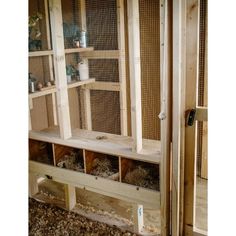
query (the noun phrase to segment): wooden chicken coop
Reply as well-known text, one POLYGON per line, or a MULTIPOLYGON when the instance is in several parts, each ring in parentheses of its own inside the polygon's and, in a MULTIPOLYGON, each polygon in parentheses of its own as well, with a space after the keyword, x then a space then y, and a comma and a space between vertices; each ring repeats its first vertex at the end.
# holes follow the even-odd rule
MULTIPOLYGON (((184 111, 195 108, 197 120, 206 121, 206 103, 202 100, 201 107, 197 107, 196 91, 198 76, 197 72, 199 64, 199 47, 198 40, 199 30, 200 0, 178 1, 152 0, 29 0, 29 72, 29 197, 37 197, 42 179, 62 184, 64 191, 63 207, 72 211, 78 202, 77 189, 121 200, 132 205, 132 231, 144 235, 177 235, 182 229, 190 235, 193 231, 192 207, 191 205, 193 189, 194 163, 186 159, 185 164, 189 173, 185 187, 181 184, 183 172, 181 168, 183 147, 188 156, 193 154, 197 147, 190 140, 182 140, 182 131, 186 132, 186 137, 193 137, 197 131, 203 134, 205 123, 197 130, 195 125, 186 128, 184 111), (155 231, 148 231, 144 218, 145 206, 158 211, 155 231), (188 201, 187 207, 180 199, 183 187, 188 201), (185 218, 181 218, 181 205, 185 211, 185 218), (191 77, 191 81, 186 79, 191 77)), ((203 94, 206 90, 206 86, 199 92, 203 94)), ((205 137, 201 134, 201 142, 205 137)))

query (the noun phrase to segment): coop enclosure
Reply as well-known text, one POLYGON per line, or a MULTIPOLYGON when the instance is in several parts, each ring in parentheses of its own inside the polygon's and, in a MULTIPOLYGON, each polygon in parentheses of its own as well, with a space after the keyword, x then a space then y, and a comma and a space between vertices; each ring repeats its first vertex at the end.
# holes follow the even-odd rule
POLYGON ((169 99, 170 95, 169 72, 168 46, 170 42, 168 31, 169 21, 168 11, 170 11, 167 2, 151 0, 130 0, 29 0, 29 147, 30 193, 32 197, 37 191, 37 179, 39 175, 47 176, 65 185, 67 209, 72 209, 75 203, 75 187, 81 188, 130 202, 135 203, 134 211, 140 212, 134 220, 135 231, 141 233, 143 229, 142 210, 142 204, 148 204, 159 210, 162 205, 161 217, 159 219, 159 231, 165 232, 168 224, 168 202, 159 198, 168 199, 169 179, 169 138, 170 120, 168 115, 170 111, 169 99), (163 152, 161 156, 161 145, 163 152))

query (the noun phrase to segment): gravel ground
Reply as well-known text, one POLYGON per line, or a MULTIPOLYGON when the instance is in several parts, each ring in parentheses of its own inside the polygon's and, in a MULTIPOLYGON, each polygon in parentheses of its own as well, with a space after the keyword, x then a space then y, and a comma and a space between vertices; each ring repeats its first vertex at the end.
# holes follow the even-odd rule
POLYGON ((29 236, 91 236, 107 236, 111 235, 118 236, 122 235, 125 236, 136 236, 138 235, 128 232, 123 232, 115 227, 111 227, 105 224, 90 220, 84 217, 79 215, 72 212, 67 211, 46 203, 41 203, 35 200, 30 198, 29 201, 29 236))

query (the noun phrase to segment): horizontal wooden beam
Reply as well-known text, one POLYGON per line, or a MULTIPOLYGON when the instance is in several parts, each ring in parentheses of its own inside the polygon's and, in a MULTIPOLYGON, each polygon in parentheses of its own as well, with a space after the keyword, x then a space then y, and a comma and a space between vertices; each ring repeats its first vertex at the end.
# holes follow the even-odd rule
POLYGON ((29 57, 47 56, 54 54, 53 53, 53 51, 51 50, 48 50, 44 51, 39 51, 29 52, 28 56, 29 54, 29 57))
POLYGON ((206 107, 201 106, 197 106, 196 109, 196 120, 201 121, 208 121, 208 108, 206 107))
POLYGON ((120 54, 119 50, 93 50, 95 51, 86 52, 82 52, 79 54, 83 57, 85 57, 89 59, 119 59, 120 54))
POLYGON ((39 131, 29 131, 29 138, 41 141, 69 146, 77 148, 84 149, 107 154, 125 157, 136 160, 138 160, 155 164, 160 164, 160 141, 156 140, 151 140, 143 139, 143 148, 140 153, 136 153, 132 151, 133 141, 132 137, 125 136, 105 133, 101 132, 84 130, 80 129, 76 129, 72 131, 72 136, 70 139, 64 140, 60 138, 59 131, 58 127, 54 127, 39 131), (99 137, 104 137, 104 139, 99 139, 99 137))
POLYGON ((94 48, 93 47, 90 47, 86 48, 77 48, 65 49, 65 52, 66 54, 75 53, 90 52, 94 50, 94 48))
POLYGON ((68 184, 73 186, 102 194, 108 196, 131 202, 134 202, 151 205, 156 208, 159 208, 160 204, 160 193, 156 191, 150 190, 143 188, 134 186, 127 184, 122 183, 95 176, 90 175, 74 171, 48 165, 40 163, 33 161, 29 161, 29 169, 30 173, 46 175, 52 176, 53 180, 61 183, 68 184))
POLYGON ((94 83, 85 85, 84 88, 92 90, 96 90, 113 91, 120 91, 120 83, 114 82, 96 82, 94 83))
MULTIPOLYGON (((31 99, 47 95, 49 95, 56 92, 56 87, 57 86, 53 85, 49 87, 44 89, 41 91, 37 91, 33 93, 30 93, 29 95, 29 99, 31 99)), ((95 83, 95 79, 93 78, 90 79, 81 81, 74 81, 68 84, 67 83, 67 88, 69 89, 81 86, 92 83, 95 83)))

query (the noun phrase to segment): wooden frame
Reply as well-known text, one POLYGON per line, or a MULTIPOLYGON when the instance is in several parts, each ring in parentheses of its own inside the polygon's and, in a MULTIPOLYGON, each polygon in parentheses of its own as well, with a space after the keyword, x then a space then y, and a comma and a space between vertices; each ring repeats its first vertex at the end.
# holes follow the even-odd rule
POLYGON ((160 35, 161 33, 160 42, 160 58, 161 64, 160 71, 161 77, 160 81, 161 89, 161 112, 159 115, 161 122, 161 163, 160 167, 161 179, 160 185, 161 189, 161 231, 162 235, 168 236, 170 233, 170 228, 169 224, 170 220, 170 156, 171 134, 171 119, 172 121, 171 112, 171 81, 172 77, 171 70, 172 66, 171 59, 171 29, 171 1, 165 0, 160 0, 160 35))
POLYGON ((64 45, 64 41, 62 25, 61 0, 49 0, 50 12, 50 20, 52 32, 52 38, 54 57, 54 66, 56 81, 58 112, 59 124, 61 137, 64 139, 71 138, 71 128, 69 112, 69 106, 66 75, 65 66, 66 68, 65 58, 64 45))
MULTIPOLYGON (((160 2, 164 6, 160 6, 163 23, 161 45, 162 50, 161 57, 164 62, 161 67, 162 108, 161 119, 161 143, 162 147, 160 150, 160 142, 142 139, 141 92, 139 20, 139 5, 138 0, 131 0, 127 2, 128 6, 129 40, 130 71, 131 83, 131 102, 132 124, 132 138, 127 136, 126 72, 125 57, 124 14, 124 0, 117 0, 118 42, 119 50, 103 51, 92 51, 92 47, 88 50, 70 49, 64 50, 64 46, 61 13, 61 5, 60 0, 49 0, 50 6, 50 20, 52 27, 52 35, 55 75, 56 79, 56 86, 55 91, 57 95, 57 103, 60 133, 56 130, 47 129, 39 132, 31 131, 29 136, 34 139, 46 141, 57 144, 66 145, 83 149, 116 155, 119 159, 119 167, 121 167, 121 157, 153 163, 160 164, 161 180, 161 193, 144 189, 113 181, 80 173, 30 161, 30 172, 36 174, 50 175, 54 180, 65 184, 66 204, 68 210, 71 210, 75 204, 75 187, 85 188, 89 190, 135 203, 134 207, 136 232, 140 232, 143 226, 143 210, 142 203, 147 203, 156 206, 161 205, 161 209, 162 235, 168 235, 169 229, 169 194, 170 188, 169 184, 170 158, 170 129, 171 113, 170 108, 171 102, 169 98, 170 94, 170 69, 171 65, 170 58, 170 43, 169 32, 170 28, 169 17, 169 7, 170 1, 164 0, 160 2), (66 84, 65 63, 65 53, 72 53, 80 51, 82 57, 91 58, 119 59, 119 83, 108 82, 96 82, 82 85, 85 105, 86 130, 76 130, 72 132, 70 122, 68 95, 67 89, 74 86, 66 84), (115 91, 120 91, 121 129, 121 135, 114 135, 91 131, 92 129, 90 95, 90 89, 100 90, 115 91), (103 140, 98 140, 97 137, 105 137, 107 138, 103 140), (162 200, 160 204, 160 194, 162 200)), ((80 0, 82 29, 86 30, 85 0, 80 0)), ((51 50, 50 53, 46 55, 51 57, 51 50)), ((43 93, 50 94, 49 91, 43 93)))
POLYGON ((128 21, 129 43, 129 52, 130 74, 130 83, 131 105, 131 118, 132 136, 134 141, 133 150, 135 152, 140 152, 142 149, 142 119, 141 96, 141 78, 140 55, 140 40, 139 17, 139 0, 131 0, 127 2, 128 14, 128 21))
POLYGON ((173 123, 172 144, 173 142, 172 157, 172 199, 171 204, 172 202, 172 235, 175 236, 183 235, 183 196, 184 174, 184 145, 185 123, 185 67, 186 57, 185 59, 186 47, 185 49, 186 41, 185 35, 186 25, 186 1, 179 0, 173 2, 173 99, 173 106, 172 110, 173 118, 173 123))

